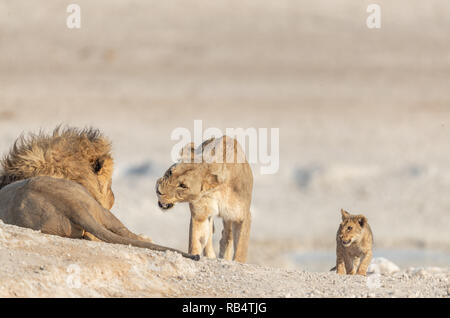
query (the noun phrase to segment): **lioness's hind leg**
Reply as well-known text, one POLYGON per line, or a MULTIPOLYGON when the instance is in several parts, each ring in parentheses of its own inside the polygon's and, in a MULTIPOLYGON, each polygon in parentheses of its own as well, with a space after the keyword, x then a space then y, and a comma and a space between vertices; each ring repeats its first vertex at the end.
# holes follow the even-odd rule
POLYGON ((222 236, 220 242, 220 248, 219 257, 228 260, 232 260, 233 256, 233 239, 232 222, 223 220, 223 225, 222 236))
POLYGON ((245 263, 247 256, 248 245, 250 236, 251 216, 249 211, 245 219, 241 222, 233 222, 234 249, 235 249, 234 258, 235 261, 245 263))

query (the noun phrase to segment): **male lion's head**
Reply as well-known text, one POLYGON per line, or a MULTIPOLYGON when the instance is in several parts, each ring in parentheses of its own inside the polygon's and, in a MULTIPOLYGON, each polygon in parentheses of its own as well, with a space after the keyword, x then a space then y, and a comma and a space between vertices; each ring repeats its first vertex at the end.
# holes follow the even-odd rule
POLYGON ((342 243, 345 247, 349 246, 355 242, 359 242, 362 236, 364 228, 367 226, 367 220, 365 216, 361 215, 352 215, 345 210, 341 209, 342 219, 338 232, 338 237, 342 243))
POLYGON ((113 168, 113 162, 110 143, 98 130, 91 128, 81 130, 76 128, 65 128, 57 127, 52 134, 47 135, 42 132, 19 137, 14 144, 10 151, 1 161, 0 178, 0 189, 13 182, 39 176, 47 176, 71 180, 80 184, 105 208, 110 210, 114 203, 114 195, 111 189, 113 168))

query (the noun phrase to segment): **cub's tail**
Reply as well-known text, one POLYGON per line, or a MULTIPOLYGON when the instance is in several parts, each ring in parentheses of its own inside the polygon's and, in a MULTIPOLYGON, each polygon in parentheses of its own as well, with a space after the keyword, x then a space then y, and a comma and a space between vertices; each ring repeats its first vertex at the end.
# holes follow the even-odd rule
POLYGON ((335 271, 336 270, 336 266, 335 266, 328 271, 335 271))

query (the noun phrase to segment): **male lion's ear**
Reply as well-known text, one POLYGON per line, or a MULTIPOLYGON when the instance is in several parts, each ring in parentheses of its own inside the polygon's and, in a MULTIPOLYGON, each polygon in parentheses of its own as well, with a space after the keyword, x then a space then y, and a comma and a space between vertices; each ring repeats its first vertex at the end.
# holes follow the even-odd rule
POLYGON ((182 162, 191 162, 191 164, 194 160, 195 146, 193 142, 187 144, 181 149, 180 153, 180 157, 182 162))
POLYGON ((346 218, 350 217, 350 214, 346 211, 343 209, 341 209, 342 220, 346 219, 346 218))
POLYGON ((99 158, 95 160, 92 166, 92 168, 95 174, 98 174, 101 170, 103 167, 104 163, 104 159, 99 158))
POLYGON ((363 227, 364 227, 364 226, 367 222, 367 220, 365 216, 360 215, 357 219, 360 226, 363 227))

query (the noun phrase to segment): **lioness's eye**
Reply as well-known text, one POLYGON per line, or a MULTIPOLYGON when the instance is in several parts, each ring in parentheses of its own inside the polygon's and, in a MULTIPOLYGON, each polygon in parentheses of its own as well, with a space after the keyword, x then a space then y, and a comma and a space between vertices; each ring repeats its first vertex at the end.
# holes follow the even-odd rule
POLYGON ((187 187, 184 183, 181 183, 180 182, 179 187, 183 188, 187 188, 187 187))

